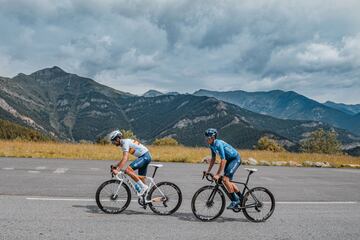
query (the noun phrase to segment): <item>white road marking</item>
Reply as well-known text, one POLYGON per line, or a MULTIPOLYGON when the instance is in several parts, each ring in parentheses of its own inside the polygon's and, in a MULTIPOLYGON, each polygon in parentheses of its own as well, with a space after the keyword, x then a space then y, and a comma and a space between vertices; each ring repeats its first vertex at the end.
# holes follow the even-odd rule
POLYGON ((40 171, 29 170, 28 173, 40 173, 40 171))
POLYGON ((334 169, 334 171, 340 172, 355 173, 360 173, 360 170, 358 169, 334 169))
MULTIPOLYGON (((45 201, 78 201, 91 202, 95 202, 95 199, 85 198, 64 198, 46 197, 26 197, 26 200, 30 200, 45 201)), ((139 200, 130 200, 133 202, 137 202, 139 200)), ((105 201, 107 200, 102 200, 105 201)))
POLYGON ((65 173, 68 169, 69 168, 58 168, 52 173, 60 174, 61 173, 65 173))
POLYGON ((28 200, 32 200, 47 201, 90 201, 92 202, 96 200, 94 199, 88 199, 82 198, 84 199, 68 198, 56 198, 40 197, 42 198, 36 197, 29 197, 25 198, 28 200))
POLYGON ((276 204, 357 204, 360 202, 352 201, 343 201, 335 202, 327 201, 329 202, 322 201, 318 201, 314 202, 316 201, 302 202, 296 202, 289 201, 287 202, 276 202, 276 204))
POLYGON ((5 170, 14 170, 14 168, 12 167, 6 167, 1 169, 5 170))
POLYGON ((259 177, 262 179, 268 181, 274 181, 275 179, 268 177, 259 177))
POLYGON ((37 170, 43 170, 47 168, 44 166, 40 166, 35 168, 37 170))
MULTIPOLYGON (((354 201, 340 201, 336 202, 332 201, 295 201, 279 201, 281 202, 276 202, 276 204, 359 204, 360 202, 354 201)), ((96 199, 86 198, 75 198, 47 197, 26 197, 27 200, 49 201, 75 201, 94 202, 95 200, 96 199)), ((137 202, 139 200, 132 199, 131 201, 133 202, 137 202)))

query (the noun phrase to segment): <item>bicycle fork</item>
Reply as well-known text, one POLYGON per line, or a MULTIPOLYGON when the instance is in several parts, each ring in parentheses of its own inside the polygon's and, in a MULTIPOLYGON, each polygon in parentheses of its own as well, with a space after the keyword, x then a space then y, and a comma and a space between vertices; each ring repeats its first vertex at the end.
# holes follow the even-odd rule
POLYGON ((207 207, 212 207, 214 201, 213 201, 217 191, 218 191, 219 187, 218 185, 216 186, 215 186, 208 199, 206 203, 207 207))

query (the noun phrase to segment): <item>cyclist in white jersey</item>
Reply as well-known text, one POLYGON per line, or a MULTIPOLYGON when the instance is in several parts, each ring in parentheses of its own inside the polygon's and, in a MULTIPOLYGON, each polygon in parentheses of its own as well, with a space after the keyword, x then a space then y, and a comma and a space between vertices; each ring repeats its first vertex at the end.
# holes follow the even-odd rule
POLYGON ((121 147, 123 154, 122 160, 117 164, 117 167, 112 170, 114 174, 118 174, 118 173, 124 166, 128 160, 130 154, 131 154, 138 158, 130 164, 125 170, 126 175, 127 174, 136 182, 135 187, 139 195, 143 195, 149 187, 144 183, 148 165, 152 159, 149 150, 143 145, 139 141, 131 139, 123 139, 123 136, 120 130, 116 130, 110 133, 110 137, 112 144, 121 147), (138 170, 138 176, 135 172, 135 170, 138 170))

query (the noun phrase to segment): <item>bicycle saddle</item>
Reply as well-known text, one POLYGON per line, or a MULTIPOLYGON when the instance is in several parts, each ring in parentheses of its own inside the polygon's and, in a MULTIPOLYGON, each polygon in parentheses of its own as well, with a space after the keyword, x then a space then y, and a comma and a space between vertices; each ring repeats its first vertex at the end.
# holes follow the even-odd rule
POLYGON ((152 167, 160 168, 164 166, 161 164, 149 164, 149 166, 154 166, 152 167))
POLYGON ((252 168, 246 168, 244 169, 250 172, 254 172, 258 171, 258 169, 252 168))

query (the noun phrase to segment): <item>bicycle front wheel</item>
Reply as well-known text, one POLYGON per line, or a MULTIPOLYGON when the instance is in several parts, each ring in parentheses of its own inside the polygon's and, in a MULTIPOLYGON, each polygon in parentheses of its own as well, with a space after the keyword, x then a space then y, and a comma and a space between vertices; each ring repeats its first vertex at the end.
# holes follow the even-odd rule
POLYGON ((180 188, 176 185, 170 182, 161 182, 151 188, 149 192, 148 197, 151 201, 149 204, 150 209, 155 213, 161 215, 168 215, 172 214, 176 212, 180 206, 182 202, 182 194, 180 188))
POLYGON ((243 213, 247 219, 253 222, 262 222, 267 220, 271 216, 274 211, 275 207, 275 200, 273 195, 268 189, 261 187, 257 187, 248 191, 244 196, 242 203, 243 213))
POLYGON ((220 216, 223 212, 225 207, 225 197, 222 191, 217 188, 213 186, 204 186, 197 191, 194 195, 192 199, 191 205, 193 214, 201 221, 210 221, 215 219, 220 216))
POLYGON ((129 187, 125 183, 118 180, 112 179, 101 184, 97 190, 95 198, 96 198, 96 202, 98 206, 103 212, 112 214, 116 214, 120 213, 126 209, 130 203, 131 199, 131 195, 129 187))

